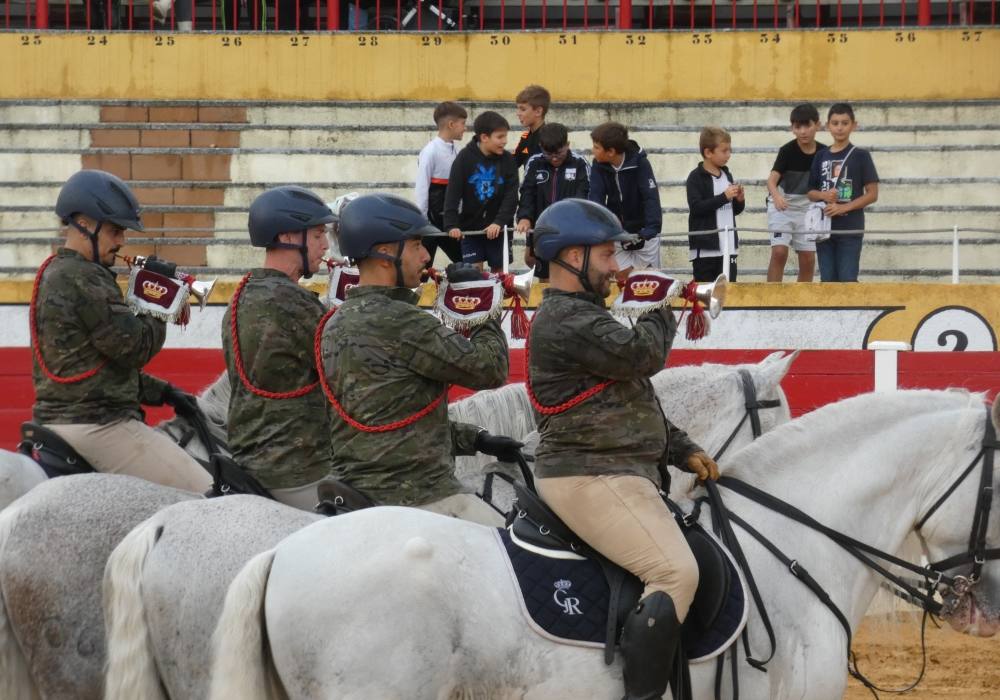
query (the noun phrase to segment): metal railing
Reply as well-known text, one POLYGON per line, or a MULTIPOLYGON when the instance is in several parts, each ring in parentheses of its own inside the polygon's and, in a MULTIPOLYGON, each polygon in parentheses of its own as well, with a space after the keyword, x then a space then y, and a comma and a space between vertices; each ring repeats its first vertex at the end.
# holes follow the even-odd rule
MULTIPOLYGON (((944 243, 948 246, 948 263, 942 268, 913 270, 865 269, 862 274, 885 276, 905 274, 929 276, 950 277, 951 284, 959 284, 963 273, 960 262, 962 234, 980 234, 1000 244, 1000 229, 975 227, 962 227, 955 225, 949 228, 935 228, 898 230, 878 229, 830 231, 831 235, 858 234, 880 237, 944 234, 947 238, 906 241, 907 244, 932 246, 944 243)), ((244 236, 215 238, 211 237, 183 238, 133 236, 128 238, 127 245, 192 246, 249 248, 249 242, 244 236)), ((0 254, 5 247, 22 245, 53 246, 61 244, 64 239, 58 236, 36 237, 23 235, 34 233, 51 233, 53 229, 25 228, 0 229, 0 254)), ((660 248, 683 247, 684 239, 691 235, 728 233, 728 229, 710 229, 701 231, 667 231, 660 234, 660 248)), ((775 233, 802 233, 777 229, 750 227, 738 227, 742 246, 767 243, 765 238, 775 233), (764 235, 747 239, 747 233, 764 235)), ((246 234, 245 229, 229 228, 149 228, 146 233, 163 233, 246 234)), ((178 266, 182 269, 198 274, 225 275, 243 275, 246 268, 178 266)), ((37 267, 11 266, 0 266, 0 275, 23 275, 36 273, 37 267)), ((976 269, 966 268, 964 273, 982 277, 1000 276, 1000 270, 993 268, 976 269)), ((729 266, 728 234, 720 237, 723 247, 723 271, 728 274, 729 266)), ((741 268, 741 274, 759 275, 766 271, 741 268)), ((688 270, 679 268, 664 268, 667 272, 680 273, 688 270)), ((482 231, 473 231, 465 235, 481 235, 482 231)), ((902 241, 888 241, 887 245, 902 243, 902 241)))
MULTIPOLYGON (((346 30, 364 32, 399 31, 434 32, 478 30, 508 32, 523 30, 686 30, 830 28, 836 29, 884 27, 969 26, 997 26, 1000 0, 842 0, 570 0, 306 0, 36 0, 3 0, 5 29, 165 30, 170 31, 290 31, 301 32, 346 30)), ((760 34, 761 43, 780 43, 780 32, 760 34)), ((916 35, 901 31, 896 38, 903 43, 916 41, 916 35)), ((845 35, 830 34, 831 43, 846 43, 845 35)), ((712 43, 712 36, 698 35, 697 42, 712 43)), ((981 39, 974 30, 967 35, 970 43, 981 39)), ((440 36, 427 36, 431 44, 442 42, 440 36)), ((358 37, 375 46, 377 37, 358 37)), ((641 44, 647 38, 638 34, 633 40, 641 44)), ((304 46, 309 37, 295 37, 304 46)), ((107 42, 107 37, 97 37, 93 40, 107 42)), ((498 43, 510 38, 496 37, 498 43)))

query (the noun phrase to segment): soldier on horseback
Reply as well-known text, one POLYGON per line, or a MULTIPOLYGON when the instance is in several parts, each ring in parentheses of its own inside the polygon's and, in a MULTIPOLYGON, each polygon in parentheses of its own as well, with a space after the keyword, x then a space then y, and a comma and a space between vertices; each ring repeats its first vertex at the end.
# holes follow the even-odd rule
MULTIPOLYGON (((669 306, 647 312, 631 328, 620 324, 604 307, 616 271, 614 242, 628 239, 616 217, 597 204, 577 199, 554 204, 539 218, 534 232, 536 256, 550 262, 551 283, 535 316, 529 341, 529 395, 541 416, 535 470, 537 491, 558 516, 595 550, 640 578, 645 587, 641 599, 624 624, 622 643, 626 700, 652 700, 660 698, 676 677, 669 661, 676 658, 682 624, 698 585, 698 566, 661 494, 670 488, 661 478, 668 463, 693 472, 703 479, 719 477, 716 463, 667 419, 657 400, 649 378, 663 368, 676 331, 676 321, 669 306)), ((675 698, 682 691, 674 684, 675 698)))
POLYGON ((249 210, 249 233, 252 246, 266 248, 264 266, 252 269, 240 283, 222 322, 222 343, 232 390, 229 406, 228 438, 234 461, 248 471, 279 502, 310 511, 317 505, 317 483, 330 473, 329 408, 319 388, 313 350, 313 334, 325 310, 316 293, 299 286, 299 279, 317 273, 328 246, 325 226, 336 218, 326 204, 313 192, 297 186, 283 186, 266 191, 255 199, 249 210))
POLYGON ((63 224, 66 242, 39 268, 30 313, 33 354, 34 420, 64 440, 97 471, 130 475, 189 491, 204 492, 212 483, 207 471, 167 436, 144 425, 141 405, 193 405, 194 398, 168 383, 141 370, 163 346, 166 336, 166 322, 149 314, 132 313, 111 270, 115 256, 125 243, 127 229, 143 231, 138 200, 120 178, 99 170, 83 170, 69 177, 60 192, 55 209, 63 224))
MULTIPOLYGON (((473 494, 464 493, 454 474, 454 456, 484 452, 512 462, 519 442, 492 434, 474 425, 449 422, 446 395, 449 383, 476 389, 496 388, 506 381, 508 370, 507 341, 496 319, 473 328, 468 338, 446 326, 417 306, 416 288, 431 258, 421 243, 421 236, 439 234, 415 205, 399 197, 379 194, 362 196, 344 207, 339 224, 340 252, 358 264, 361 280, 326 326, 322 338, 322 361, 328 397, 336 410, 331 420, 335 476, 382 504, 417 506, 433 511, 493 525, 501 523, 499 515, 473 494)), ((474 266, 458 263, 446 268, 449 283, 484 279, 474 266)))

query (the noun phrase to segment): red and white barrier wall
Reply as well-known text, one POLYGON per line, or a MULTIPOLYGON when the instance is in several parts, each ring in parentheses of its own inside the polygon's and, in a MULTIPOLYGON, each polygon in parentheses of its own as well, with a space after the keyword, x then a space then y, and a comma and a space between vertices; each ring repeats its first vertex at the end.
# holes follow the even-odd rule
MULTIPOLYGON (((994 285, 842 284, 744 284, 731 286, 725 311, 713 324, 711 336, 694 344, 678 336, 667 366, 708 362, 733 363, 758 361, 774 350, 802 350, 783 384, 795 414, 876 388, 876 363, 880 364, 879 386, 889 386, 894 379, 899 388, 937 388, 960 387, 994 396, 1000 388, 1000 355, 997 351, 997 332, 1000 327, 1000 295, 994 285), (913 350, 897 352, 870 349, 888 341, 906 344, 913 350), (891 359, 896 359, 896 372, 891 371, 891 359)), ((16 441, 20 422, 29 418, 33 397, 27 315, 30 286, 29 282, 0 282, 0 378, 4 390, 0 405, 0 447, 10 448, 16 441)), ((220 284, 213 300, 220 302, 194 314, 187 328, 171 327, 165 347, 146 370, 192 391, 198 391, 224 370, 221 348, 221 321, 232 285, 220 284)), ((523 341, 511 340, 511 382, 524 380, 523 341)), ((151 409, 148 418, 152 423, 170 414, 168 409, 151 409)), ((533 290, 531 308, 540 301, 540 290, 533 290)), ((426 290, 423 302, 431 301, 431 290, 426 290)), ((453 397, 465 392, 456 386, 453 397)))

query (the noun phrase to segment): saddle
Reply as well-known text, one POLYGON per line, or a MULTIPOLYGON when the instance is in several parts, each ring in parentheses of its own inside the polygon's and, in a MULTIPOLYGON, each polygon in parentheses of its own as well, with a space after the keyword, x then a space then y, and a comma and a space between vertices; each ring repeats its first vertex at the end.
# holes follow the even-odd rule
POLYGON ((206 468, 213 476, 212 489, 205 494, 209 498, 241 494, 254 495, 274 500, 273 495, 247 470, 241 466, 230 457, 214 451, 210 458, 209 464, 206 468))
MULTIPOLYGON (((556 640, 604 645, 606 663, 612 663, 624 618, 639 600, 643 586, 637 578, 588 546, 534 493, 519 484, 514 484, 516 503, 508 517, 507 530, 501 536, 525 599, 526 607, 537 626, 548 629, 556 640), (553 587, 568 590, 572 581, 574 600, 588 600, 604 617, 600 630, 573 630, 567 634, 565 626, 573 615, 566 616, 565 595, 554 599, 563 609, 552 609, 553 587), (548 586, 543 595, 538 594, 529 578, 548 586), (549 608, 548 614, 535 615, 545 607, 549 608), (542 604, 533 606, 529 594, 542 604)), ((685 516, 677 506, 664 498, 674 515, 699 566, 699 585, 692 605, 683 625, 683 643, 689 662, 705 661, 719 655, 735 640, 746 623, 748 608, 741 577, 728 552, 698 524, 685 516)), ((580 615, 573 624, 586 623, 580 615)), ((592 628, 597 621, 593 619, 588 623, 592 628)))
POLYGON ((317 487, 317 493, 319 502, 315 509, 317 513, 330 517, 378 505, 375 501, 362 492, 340 480, 327 476, 322 479, 317 487))
POLYGON ((49 478, 77 474, 88 473, 96 471, 71 445, 53 431, 33 422, 24 422, 21 427, 22 439, 17 447, 18 452, 29 457, 39 464, 49 478))

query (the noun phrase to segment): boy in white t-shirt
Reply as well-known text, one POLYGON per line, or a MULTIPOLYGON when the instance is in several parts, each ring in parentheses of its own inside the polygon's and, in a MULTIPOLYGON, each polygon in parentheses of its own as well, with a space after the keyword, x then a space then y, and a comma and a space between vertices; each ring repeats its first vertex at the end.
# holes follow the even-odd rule
MULTIPOLYGON (((419 154, 414 197, 416 204, 432 224, 443 230, 444 225, 443 218, 445 195, 452 165, 459 150, 466 129, 467 111, 455 102, 445 101, 435 107, 433 117, 438 129, 438 135, 425 146, 419 154)), ((460 240, 442 237, 424 238, 423 244, 430 254, 432 263, 439 247, 452 262, 460 262, 462 258, 460 240)))
POLYGON ((703 160, 687 177, 686 187, 689 210, 689 232, 698 232, 689 236, 689 259, 692 264, 695 280, 701 282, 713 282, 723 270, 723 249, 728 250, 730 263, 729 280, 735 282, 737 278, 737 260, 739 240, 735 224, 735 216, 741 213, 745 206, 745 194, 742 185, 736 183, 727 166, 732 150, 730 133, 719 127, 705 127, 700 134, 699 145, 703 160))

